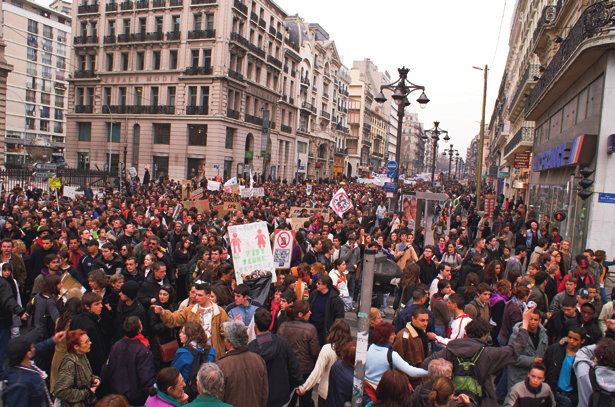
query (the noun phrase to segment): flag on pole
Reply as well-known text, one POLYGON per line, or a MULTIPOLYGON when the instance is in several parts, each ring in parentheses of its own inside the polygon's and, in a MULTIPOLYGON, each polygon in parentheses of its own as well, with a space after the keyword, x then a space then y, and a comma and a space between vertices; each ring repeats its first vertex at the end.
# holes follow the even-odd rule
POLYGON ((225 187, 230 186, 237 185, 238 183, 237 177, 234 177, 230 179, 224 184, 225 187))

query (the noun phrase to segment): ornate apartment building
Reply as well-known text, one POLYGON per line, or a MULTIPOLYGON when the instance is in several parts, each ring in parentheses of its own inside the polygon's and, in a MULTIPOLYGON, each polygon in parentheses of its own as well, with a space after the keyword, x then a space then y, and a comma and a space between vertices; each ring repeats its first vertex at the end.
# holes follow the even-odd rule
POLYGON ((405 175, 414 176, 424 171, 424 158, 427 143, 432 143, 431 139, 427 142, 423 140, 424 132, 423 123, 418 121, 418 113, 405 113, 402 129, 402 140, 401 161, 400 166, 405 169, 405 175))
POLYGON ((29 155, 33 156, 35 160, 59 162, 63 160, 66 143, 66 113, 68 109, 67 84, 71 50, 71 19, 68 15, 28 0, 2 2, 3 41, 6 45, 5 52, 6 63, 12 65, 12 71, 6 78, 6 127, 1 136, 4 141, 1 160, 6 165, 30 163, 29 155))
POLYGON ((112 170, 117 170, 120 161, 142 172, 147 165, 154 175, 180 179, 201 175, 212 177, 218 173, 225 178, 242 176, 250 170, 268 177, 292 180, 298 172, 311 177, 326 177, 332 174, 335 136, 344 134, 345 85, 342 66, 333 42, 319 26, 307 25, 295 17, 290 17, 274 3, 266 0, 247 3, 237 0, 146 0, 115 2, 73 2, 74 33, 73 75, 71 81, 67 162, 75 167, 102 168, 110 161, 112 170), (305 78, 311 82, 306 88, 305 78))

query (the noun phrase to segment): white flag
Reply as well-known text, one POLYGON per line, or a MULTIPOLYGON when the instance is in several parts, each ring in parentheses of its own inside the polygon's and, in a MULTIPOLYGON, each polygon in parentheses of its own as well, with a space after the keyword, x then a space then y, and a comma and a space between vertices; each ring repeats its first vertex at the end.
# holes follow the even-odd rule
POLYGON ((252 169, 250 169, 250 183, 249 187, 250 193, 250 198, 252 198, 254 193, 254 182, 253 178, 252 169))
POLYGON ((347 194, 342 187, 335 194, 332 199, 329 206, 340 216, 341 216, 346 212, 352 208, 352 204, 347 194))
POLYGON ((311 194, 312 190, 312 185, 310 184, 306 186, 306 194, 309 196, 311 194))
POLYGON ((238 183, 237 177, 234 177, 230 179, 224 184, 225 187, 235 185, 239 184, 238 183))
POLYGON ((208 180, 207 189, 213 191, 217 191, 220 189, 221 183, 216 181, 210 180, 208 180))

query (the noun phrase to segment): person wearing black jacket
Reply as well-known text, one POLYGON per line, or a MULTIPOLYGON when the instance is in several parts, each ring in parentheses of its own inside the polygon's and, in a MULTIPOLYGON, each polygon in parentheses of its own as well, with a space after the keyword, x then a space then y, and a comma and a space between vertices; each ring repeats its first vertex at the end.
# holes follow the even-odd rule
POLYGON ((308 300, 310 307, 311 315, 309 321, 316 327, 321 347, 325 345, 329 330, 333 324, 337 319, 345 317, 344 306, 343 300, 339 297, 339 293, 333 287, 332 279, 327 275, 322 275, 318 277, 316 284, 316 289, 310 293, 308 300))
POLYGON ((262 357, 266 364, 267 370, 267 376, 269 383, 269 391, 267 403, 267 407, 280 407, 285 405, 289 402, 292 389, 301 383, 303 377, 297 357, 285 338, 272 334, 269 329, 272 322, 272 317, 270 312, 263 308, 259 308, 255 311, 253 319, 257 338, 250 342, 248 346, 249 351, 254 353, 262 357))
POLYGON ((303 262, 311 265, 318 262, 319 256, 322 246, 322 242, 320 238, 317 237, 312 240, 312 247, 305 254, 302 261, 303 262))
POLYGON ((568 320, 572 320, 576 319, 579 313, 576 307, 577 303, 574 298, 564 297, 561 303, 561 307, 559 311, 556 311, 548 321, 545 327, 547 330, 549 344, 557 343, 566 333, 565 326, 568 320))
MULTIPOLYGON (((17 315, 21 317, 25 316, 25 309, 18 305, 14 296, 9 282, 3 278, 0 278, 0 361, 6 361, 6 350, 11 334, 11 328, 13 324, 13 314, 17 315)), ((0 364, 0 377, 3 377, 3 368, 0 364)))
POLYGON ((166 267, 164 263, 160 262, 156 262, 152 265, 153 270, 145 279, 139 288, 138 299, 143 306, 143 308, 147 311, 153 303, 157 300, 159 292, 162 286, 169 286, 171 285, 166 276, 166 267))
POLYGON ((146 255, 151 253, 157 261, 160 261, 164 263, 166 267, 167 277, 171 283, 175 283, 175 269, 173 266, 173 261, 169 253, 164 250, 161 246, 161 240, 156 236, 150 236, 148 244, 149 244, 148 249, 143 251, 140 255, 139 260, 139 264, 143 264, 143 261, 146 255))
POLYGON ((139 288, 137 283, 133 281, 122 284, 120 292, 120 300, 117 308, 114 334, 113 341, 115 343, 123 337, 123 324, 130 316, 138 316, 142 325, 142 331, 147 332, 147 314, 142 304, 137 299, 139 288))
POLYGON ((86 242, 86 247, 88 254, 80 258, 77 269, 79 276, 81 280, 80 282, 84 287, 88 288, 87 281, 87 276, 92 269, 92 265, 98 258, 102 256, 101 252, 99 250, 98 240, 93 239, 86 242))
POLYGON ((574 318, 567 320, 564 326, 564 331, 570 330, 575 326, 582 327, 585 331, 584 342, 584 346, 594 345, 603 337, 603 333, 599 327, 595 319, 596 309, 593 303, 585 302, 580 308, 580 313, 574 318))
POLYGON ((418 260, 417 265, 421 268, 420 275, 421 283, 425 284, 429 287, 437 275, 437 267, 435 263, 434 251, 434 247, 431 245, 427 245, 424 247, 423 256, 418 260))
POLYGON ((124 277, 124 282, 133 281, 137 282, 139 285, 144 282, 145 279, 144 274, 137 264, 137 259, 134 257, 129 257, 125 262, 124 268, 122 269, 121 273, 124 277))
POLYGON ((50 254, 57 254, 58 250, 53 247, 53 241, 51 235, 45 235, 40 239, 42 247, 41 247, 33 252, 30 258, 30 267, 27 268, 27 280, 26 289, 29 289, 38 275, 42 272, 41 271, 45 265, 44 262, 45 257, 50 254))
POLYGON ((69 326, 70 330, 82 329, 86 332, 91 342, 91 347, 90 352, 86 354, 89 361, 94 375, 99 376, 103 366, 108 358, 110 346, 109 336, 112 328, 112 321, 105 318, 101 315, 103 307, 102 302, 102 298, 99 294, 91 292, 86 292, 82 299, 82 304, 83 310, 72 319, 69 326))
POLYGON ((577 379, 572 365, 577 352, 582 347, 586 333, 584 329, 578 326, 574 326, 569 331, 567 337, 556 343, 548 347, 543 358, 543 362, 547 368, 545 381, 550 387, 555 395, 558 406, 576 406, 578 400, 577 387, 577 379), (565 388, 559 387, 560 379, 565 388))

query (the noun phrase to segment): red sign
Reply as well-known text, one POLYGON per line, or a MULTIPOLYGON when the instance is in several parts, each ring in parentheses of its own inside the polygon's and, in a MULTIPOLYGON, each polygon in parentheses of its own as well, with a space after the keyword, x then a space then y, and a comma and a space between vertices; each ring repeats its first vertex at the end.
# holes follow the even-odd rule
POLYGON ((489 195, 484 197, 484 211, 486 215, 491 215, 491 214, 495 208, 495 196, 493 195, 489 195))
POLYGON ((516 168, 529 168, 530 157, 530 153, 515 153, 514 156, 513 166, 516 168))

